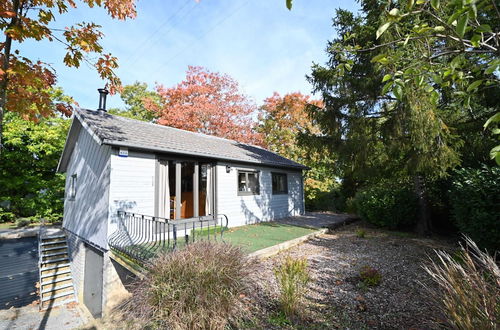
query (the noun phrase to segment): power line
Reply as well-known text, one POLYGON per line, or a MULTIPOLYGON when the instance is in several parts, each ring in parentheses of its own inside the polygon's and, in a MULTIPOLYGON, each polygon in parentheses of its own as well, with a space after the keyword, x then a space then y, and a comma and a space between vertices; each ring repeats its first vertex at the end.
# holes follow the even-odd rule
MULTIPOLYGON (((134 64, 143 52, 146 46, 161 29, 175 18, 183 9, 187 7, 188 4, 192 3, 194 5, 190 9, 194 8, 196 6, 196 2, 192 1, 186 1, 177 11, 162 22, 147 38, 142 41, 140 45, 136 49, 136 51, 125 60, 124 63, 129 62, 132 64, 134 64)), ((165 35, 173 29, 173 25, 164 33, 165 35)), ((189 10, 180 18, 183 18, 191 11, 189 10)))
MULTIPOLYGON (((220 25, 233 16, 240 10, 245 6, 248 4, 249 0, 247 0, 247 1, 243 3, 238 7, 235 9, 228 15, 224 17, 220 20, 217 23, 207 30, 199 37, 194 40, 199 41, 200 41, 211 32, 220 25)), ((158 68, 154 70, 156 71, 160 71, 168 65, 171 61, 191 47, 194 43, 189 43, 183 48, 178 52, 171 57, 158 68)))

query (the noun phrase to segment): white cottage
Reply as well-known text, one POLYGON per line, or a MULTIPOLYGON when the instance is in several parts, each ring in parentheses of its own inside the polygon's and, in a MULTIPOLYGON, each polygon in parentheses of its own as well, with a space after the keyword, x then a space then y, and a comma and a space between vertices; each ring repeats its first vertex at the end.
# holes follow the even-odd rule
MULTIPOLYGON (((184 224, 192 219, 217 219, 223 214, 229 227, 238 226, 304 214, 303 171, 306 167, 262 148, 225 139, 112 115, 106 112, 77 109, 75 113, 57 171, 67 173, 63 228, 67 235, 73 277, 78 296, 94 316, 99 316, 111 306, 114 295, 122 284, 120 280, 123 270, 110 256, 110 240, 118 234, 123 222, 124 213, 133 219, 150 219, 169 225, 175 223, 184 224)), ((160 229, 141 229, 135 233, 149 235, 172 234, 172 227, 160 229)), ((127 239, 134 235, 131 228, 127 228, 127 239)), ((151 241, 152 237, 143 239, 143 243, 151 241)), ((182 235, 190 235, 185 231, 182 235)))

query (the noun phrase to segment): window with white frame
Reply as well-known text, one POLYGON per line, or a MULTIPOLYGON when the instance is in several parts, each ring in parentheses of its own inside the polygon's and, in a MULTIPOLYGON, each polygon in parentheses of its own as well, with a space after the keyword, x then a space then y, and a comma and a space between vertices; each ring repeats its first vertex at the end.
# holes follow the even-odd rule
POLYGON ((239 170, 237 171, 238 179, 238 195, 259 195, 260 193, 259 172, 255 171, 239 170))
POLYGON ((70 178, 70 183, 68 191, 68 195, 67 195, 69 200, 75 200, 76 194, 76 188, 77 178, 77 174, 73 174, 70 178))
POLYGON ((272 193, 275 194, 288 194, 287 174, 283 173, 274 173, 273 171, 272 176, 272 193))

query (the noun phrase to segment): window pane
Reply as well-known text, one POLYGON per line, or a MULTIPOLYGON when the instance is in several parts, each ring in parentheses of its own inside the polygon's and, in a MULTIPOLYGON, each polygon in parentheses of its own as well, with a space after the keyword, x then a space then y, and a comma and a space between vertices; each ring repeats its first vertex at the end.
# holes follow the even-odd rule
POLYGON ((255 192, 253 193, 258 193, 259 189, 258 173, 248 173, 248 191, 255 192))
POLYGON ((238 190, 242 192, 247 191, 246 188, 246 173, 242 172, 239 172, 238 175, 238 190))
POLYGON ((272 190, 274 194, 286 194, 287 192, 287 176, 286 174, 276 173, 272 173, 272 190))

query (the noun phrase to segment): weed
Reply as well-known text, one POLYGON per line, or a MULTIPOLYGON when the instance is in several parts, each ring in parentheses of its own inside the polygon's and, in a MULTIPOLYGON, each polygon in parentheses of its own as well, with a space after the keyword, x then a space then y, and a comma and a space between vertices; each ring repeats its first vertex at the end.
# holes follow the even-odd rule
POLYGON ((286 256, 281 264, 275 268, 274 272, 279 286, 280 295, 279 300, 282 311, 289 318, 291 318, 298 315, 300 305, 302 305, 305 292, 310 279, 307 262, 306 258, 296 259, 289 256, 286 256))
POLYGON ((436 293, 433 289, 428 287, 429 292, 441 308, 451 328, 462 329, 497 329, 500 321, 500 268, 495 262, 495 257, 481 250, 469 237, 465 237, 465 246, 461 245, 461 254, 451 255, 443 251, 436 251, 438 259, 423 267, 441 289, 436 293))
POLYGON ((368 266, 363 266, 359 272, 359 276, 364 284, 371 287, 379 285, 382 279, 380 272, 376 269, 372 267, 368 266))
POLYGON ((365 238, 366 236, 366 231, 363 229, 357 229, 356 232, 356 236, 359 238, 365 238))

